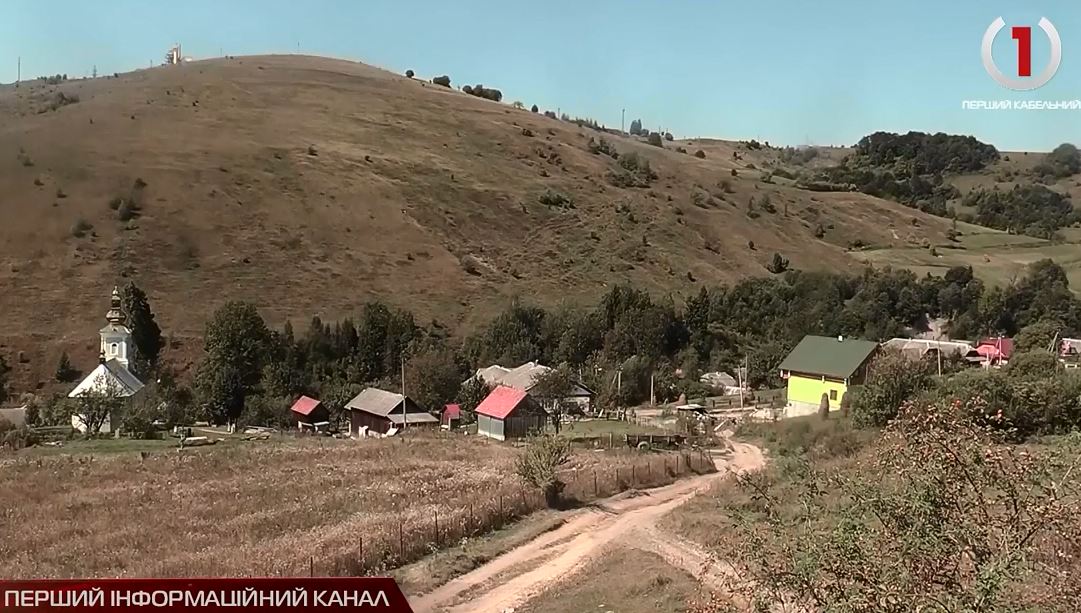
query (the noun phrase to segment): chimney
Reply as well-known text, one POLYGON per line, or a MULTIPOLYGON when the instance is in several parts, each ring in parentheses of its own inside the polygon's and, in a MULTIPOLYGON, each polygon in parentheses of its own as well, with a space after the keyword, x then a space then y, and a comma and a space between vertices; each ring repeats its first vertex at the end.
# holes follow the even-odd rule
POLYGON ((99 353, 99 364, 104 364, 106 361, 105 355, 104 351, 103 351, 99 353))

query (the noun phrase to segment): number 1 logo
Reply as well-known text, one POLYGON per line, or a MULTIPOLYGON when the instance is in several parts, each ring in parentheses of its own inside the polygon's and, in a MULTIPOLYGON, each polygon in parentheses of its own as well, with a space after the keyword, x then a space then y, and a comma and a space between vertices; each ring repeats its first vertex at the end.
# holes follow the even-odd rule
POLYGON ((1002 17, 998 17, 985 31, 982 43, 981 52, 984 67, 990 76, 1001 85, 1014 91, 1029 91, 1041 87, 1051 80, 1058 70, 1062 59, 1061 39, 1053 24, 1045 17, 1038 22, 1038 26, 1044 31, 1050 42, 1050 56, 1047 66, 1038 76, 1032 77, 1031 55, 1032 51, 1032 28, 1028 26, 1016 26, 1011 29, 1011 36, 1017 43, 1017 78, 1011 78, 1002 73, 995 63, 992 50, 994 41, 997 35, 1006 25, 1002 17))

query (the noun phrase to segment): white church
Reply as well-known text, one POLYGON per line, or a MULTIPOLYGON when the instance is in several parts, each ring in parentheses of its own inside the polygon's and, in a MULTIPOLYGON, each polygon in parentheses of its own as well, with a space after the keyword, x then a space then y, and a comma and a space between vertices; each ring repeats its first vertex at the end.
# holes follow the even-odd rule
MULTIPOLYGON (((111 298, 111 306, 106 315, 107 325, 100 330, 100 343, 99 365, 88 375, 68 394, 68 398, 76 398, 92 391, 114 394, 122 398, 128 398, 139 392, 145 386, 129 369, 130 360, 135 360, 135 351, 130 330, 125 324, 126 318, 118 288, 114 287, 111 298)), ((80 432, 86 432, 87 426, 78 415, 72 415, 72 427, 80 432)), ((101 433, 109 433, 111 429, 110 421, 107 417, 100 430, 101 433)))

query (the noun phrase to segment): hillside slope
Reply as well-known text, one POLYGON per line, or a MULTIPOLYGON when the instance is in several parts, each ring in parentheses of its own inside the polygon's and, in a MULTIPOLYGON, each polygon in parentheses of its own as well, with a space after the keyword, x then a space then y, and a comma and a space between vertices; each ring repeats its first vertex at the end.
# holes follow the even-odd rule
POLYGON ((896 204, 853 193, 810 193, 787 185, 762 183, 753 150, 732 159, 740 144, 721 141, 666 142, 664 150, 629 137, 605 136, 622 154, 634 151, 649 160, 659 177, 647 188, 619 188, 605 180, 617 162, 587 149, 593 130, 348 61, 296 56, 269 56, 211 60, 56 85, 35 82, 0 88, 0 212, 6 222, 0 228, 0 306, 6 315, 0 353, 26 352, 18 373, 31 384, 51 378, 60 349, 68 349, 77 367, 87 368, 96 355, 95 339, 112 285, 134 279, 147 291, 178 356, 193 353, 208 314, 228 298, 252 301, 272 324, 351 315, 367 300, 380 299, 461 330, 476 326, 516 294, 544 303, 593 298, 624 279, 677 298, 706 284, 762 274, 775 251, 801 269, 837 269, 860 265, 843 247, 854 240, 883 245, 941 238, 947 223, 896 204), (768 193, 775 211, 748 215, 747 202, 768 193), (141 210, 129 222, 118 219, 120 199, 135 199, 141 210), (547 189, 569 197, 574 206, 547 206, 539 200, 547 189))

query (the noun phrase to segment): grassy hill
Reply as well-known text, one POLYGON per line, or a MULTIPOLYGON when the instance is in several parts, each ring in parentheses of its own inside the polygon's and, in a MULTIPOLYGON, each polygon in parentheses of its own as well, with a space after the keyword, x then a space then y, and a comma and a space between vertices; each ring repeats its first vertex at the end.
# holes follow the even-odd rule
POLYGON ((855 241, 887 248, 942 240, 949 222, 860 193, 807 193, 784 179, 762 182, 774 150, 754 150, 729 141, 668 141, 662 150, 633 137, 602 135, 621 154, 638 153, 658 175, 648 188, 621 188, 608 181, 618 162, 588 149, 594 130, 348 61, 296 56, 218 59, 54 85, 38 81, 0 87, 0 214, 0 282, 8 289, 0 299, 7 323, 0 335, 1 350, 29 385, 50 379, 61 349, 68 349, 77 368, 89 368, 96 355, 96 336, 112 285, 133 278, 148 292, 177 359, 193 356, 208 313, 228 299, 251 300, 272 324, 351 315, 367 300, 380 299, 467 331, 518 294, 543 303, 593 298, 623 279, 678 298, 700 286, 761 274, 776 251, 804 269, 841 269, 863 264, 844 248, 855 241))

